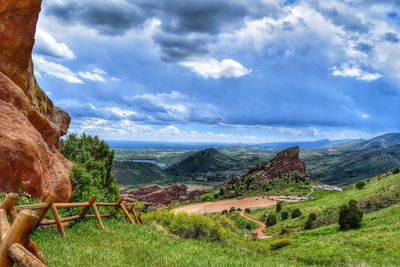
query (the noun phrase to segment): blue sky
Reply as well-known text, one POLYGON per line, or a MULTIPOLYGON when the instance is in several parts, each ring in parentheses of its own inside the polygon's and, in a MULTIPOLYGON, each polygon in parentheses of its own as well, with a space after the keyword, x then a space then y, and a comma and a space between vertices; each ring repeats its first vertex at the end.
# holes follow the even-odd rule
POLYGON ((330 139, 366 138, 386 132, 400 132, 400 1, 345 1, 221 0, 44 0, 37 31, 34 52, 35 71, 39 83, 57 105, 68 111, 72 117, 70 132, 97 134, 102 138, 120 140, 137 140, 257 143, 261 142, 330 139))

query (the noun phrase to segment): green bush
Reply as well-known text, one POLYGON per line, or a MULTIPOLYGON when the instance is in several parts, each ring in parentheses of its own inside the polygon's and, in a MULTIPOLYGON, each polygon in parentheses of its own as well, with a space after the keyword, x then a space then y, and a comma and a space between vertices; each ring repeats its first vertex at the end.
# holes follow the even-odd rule
POLYGON ((245 210, 246 213, 249 213, 250 211, 249 207, 248 209, 247 207, 245 210))
POLYGON ((236 210, 236 208, 235 207, 231 207, 229 210, 229 212, 235 212, 236 210))
POLYGON ((149 212, 143 215, 144 221, 148 224, 160 224, 171 233, 183 238, 194 239, 201 239, 214 242, 225 242, 230 239, 242 238, 234 222, 225 215, 217 214, 209 215, 207 216, 199 214, 194 214, 190 215, 184 212, 176 214, 165 209, 158 209, 155 211, 149 212))
POLYGON ((276 213, 282 212, 281 211, 281 207, 282 209, 281 205, 282 205, 281 201, 278 201, 276 205, 276 213))
POLYGON ((114 151, 103 141, 96 136, 91 136, 83 134, 79 137, 75 134, 70 134, 66 139, 61 141, 61 145, 60 149, 62 154, 75 164, 70 174, 72 189, 72 199, 77 202, 86 201, 93 194, 97 195, 97 200, 114 202, 118 197, 119 193, 117 184, 114 176, 112 172, 112 167, 114 156, 114 151))
POLYGON ((281 214, 281 220, 285 220, 288 219, 288 212, 287 211, 283 211, 281 214))
POLYGON ((360 181, 356 183, 356 188, 360 190, 364 188, 366 184, 364 181, 360 181))
POLYGON ((301 216, 302 213, 301 212, 299 208, 297 208, 293 210, 291 214, 291 218, 293 219, 301 216))
POLYGON ((286 227, 282 227, 280 233, 280 235, 285 235, 289 234, 289 229, 286 227))
POLYGON ((208 193, 207 193, 203 195, 202 194, 201 200, 202 202, 206 202, 215 200, 214 194, 210 192, 208 193))
POLYGON ((314 222, 316 221, 317 215, 314 213, 310 213, 307 221, 305 222, 304 229, 309 230, 307 229, 312 229, 313 227, 314 222))
POLYGON ((400 168, 396 168, 394 169, 393 169, 392 173, 395 174, 399 174, 400 172, 400 168))
POLYGON ((280 239, 275 241, 270 244, 269 249, 271 250, 275 250, 288 245, 290 244, 290 241, 289 240, 285 238, 286 239, 280 239))
POLYGON ((266 225, 268 226, 272 226, 276 224, 277 222, 276 216, 273 214, 269 214, 269 215, 266 220, 266 225))
POLYGON ((242 209, 238 207, 236 210, 237 211, 242 211, 242 209))
POLYGON ((357 206, 357 202, 354 200, 350 200, 348 204, 349 205, 344 205, 340 208, 338 225, 339 224, 340 225, 340 229, 355 229, 360 227, 363 215, 363 211, 359 208, 357 206))

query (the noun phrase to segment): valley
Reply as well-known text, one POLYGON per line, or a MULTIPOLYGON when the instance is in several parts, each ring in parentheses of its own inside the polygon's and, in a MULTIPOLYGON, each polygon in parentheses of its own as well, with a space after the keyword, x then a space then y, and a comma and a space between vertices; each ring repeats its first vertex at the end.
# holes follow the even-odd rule
POLYGON ((135 148, 115 148, 116 158, 113 168, 119 184, 133 188, 152 184, 197 183, 211 185, 216 185, 234 177, 242 175, 249 169, 261 163, 272 159, 278 151, 276 147, 285 148, 289 145, 300 145, 300 158, 306 163, 308 176, 325 184, 340 185, 347 185, 361 179, 366 179, 400 166, 400 134, 387 134, 368 140, 346 140, 338 142, 300 142, 271 144, 238 146, 234 145, 222 147, 215 149, 197 149, 171 148, 165 149, 152 147, 151 149, 135 148), (138 162, 144 160, 156 164, 138 162))

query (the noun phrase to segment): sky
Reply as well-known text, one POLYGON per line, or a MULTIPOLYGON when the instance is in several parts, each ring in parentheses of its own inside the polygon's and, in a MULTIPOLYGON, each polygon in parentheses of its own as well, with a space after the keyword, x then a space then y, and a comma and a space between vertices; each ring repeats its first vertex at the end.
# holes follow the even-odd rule
POLYGON ((36 34, 33 59, 38 82, 55 104, 68 111, 72 118, 69 133, 98 134, 102 139, 156 141, 255 143, 283 141, 331 140, 368 138, 387 132, 400 132, 400 1, 344 0, 201 0, 44 0, 36 34))

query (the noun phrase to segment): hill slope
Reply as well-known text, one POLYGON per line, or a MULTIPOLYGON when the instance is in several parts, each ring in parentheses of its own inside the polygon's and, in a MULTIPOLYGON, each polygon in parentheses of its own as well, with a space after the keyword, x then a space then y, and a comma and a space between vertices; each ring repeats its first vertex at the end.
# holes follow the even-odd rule
POLYGON ((113 166, 113 172, 114 172, 118 182, 120 185, 135 186, 145 185, 153 183, 164 183, 170 181, 170 177, 163 169, 158 166, 154 164, 148 163, 140 163, 128 161, 114 161, 113 166))
MULTIPOLYGON (((364 200, 377 200, 389 191, 398 196, 392 200, 399 202, 400 175, 384 176, 371 180, 362 191, 352 187, 346 192, 317 191, 313 193, 315 200, 298 203, 283 203, 282 211, 289 211, 299 207, 304 215, 297 218, 281 221, 278 213, 278 223, 266 230, 275 236, 269 239, 252 241, 244 236, 242 240, 238 240, 228 243, 186 239, 158 231, 147 220, 148 225, 130 225, 123 221, 113 220, 105 221, 106 229, 102 231, 93 220, 77 223, 67 228, 68 235, 66 239, 61 237, 55 228, 36 230, 32 238, 37 242, 50 266, 189 266, 348 266, 397 266, 400 261, 400 225, 398 221, 400 214, 400 204, 384 202, 388 207, 364 214, 361 228, 354 230, 340 231, 336 222, 316 229, 305 231, 297 227, 304 225, 309 213, 314 211, 319 219, 325 210, 332 206, 336 207, 352 199, 357 199, 360 203, 364 200), (268 249, 270 243, 283 238, 288 238, 290 242, 288 246, 272 251, 268 249), (288 234, 278 235, 283 226, 291 229, 288 234), (243 243, 247 243, 247 248, 243 248, 243 243)), ((257 210, 250 212, 251 216, 262 219, 263 214, 276 211, 273 207, 268 209, 257 210)), ((166 216, 159 220, 169 220, 166 216)), ((186 223, 181 220, 179 225, 186 223)))
POLYGON ((308 172, 311 177, 319 180, 325 183, 344 185, 352 183, 358 180, 372 177, 380 173, 385 172, 394 168, 400 167, 400 145, 393 145, 386 148, 372 149, 347 150, 330 151, 323 151, 307 154, 303 157, 308 167, 308 172))
POLYGON ((183 159, 179 162, 167 168, 167 171, 173 173, 185 174, 202 173, 210 172, 223 171, 235 168, 238 163, 238 161, 232 158, 221 153, 217 150, 213 148, 209 148, 211 149, 201 150, 193 153, 189 155, 183 159))

